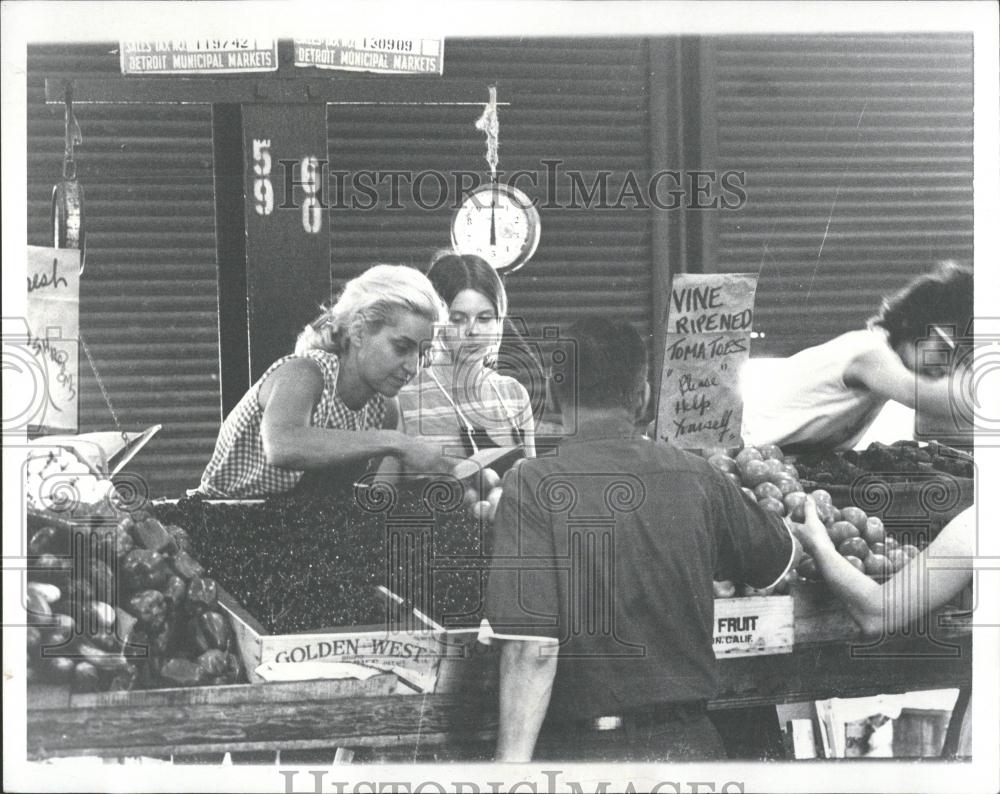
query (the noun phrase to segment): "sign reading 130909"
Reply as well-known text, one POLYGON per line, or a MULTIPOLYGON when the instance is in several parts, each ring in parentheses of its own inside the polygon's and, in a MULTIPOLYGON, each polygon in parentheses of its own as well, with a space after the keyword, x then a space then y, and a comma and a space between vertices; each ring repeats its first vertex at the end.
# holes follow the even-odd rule
POLYGON ((198 74, 276 71, 278 66, 278 53, 277 40, 263 40, 237 37, 226 39, 157 40, 121 41, 119 46, 121 70, 123 74, 198 74))

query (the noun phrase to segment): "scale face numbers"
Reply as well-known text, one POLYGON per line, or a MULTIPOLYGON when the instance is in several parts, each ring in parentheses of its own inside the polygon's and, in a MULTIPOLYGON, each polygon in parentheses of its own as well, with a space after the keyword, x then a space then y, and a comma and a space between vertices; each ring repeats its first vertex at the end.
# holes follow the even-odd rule
POLYGON ((528 197, 518 189, 502 184, 483 186, 470 194, 456 213, 452 226, 452 241, 454 249, 461 254, 473 254, 481 257, 497 270, 512 272, 524 265, 536 250, 540 235, 540 221, 538 212, 528 197))

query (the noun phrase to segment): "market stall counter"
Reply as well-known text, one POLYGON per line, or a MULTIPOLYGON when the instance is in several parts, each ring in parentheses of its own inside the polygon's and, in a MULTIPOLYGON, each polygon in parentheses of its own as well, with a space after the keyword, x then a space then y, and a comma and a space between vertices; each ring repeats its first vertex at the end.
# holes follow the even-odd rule
MULTIPOLYGON (((166 676, 162 675, 165 650, 152 647, 149 661, 118 665, 129 674, 134 666, 148 678, 123 680, 111 670, 94 670, 94 686, 39 675, 28 690, 28 751, 33 758, 80 755, 186 757, 215 753, 262 753, 349 748, 358 760, 483 760, 491 757, 496 727, 498 657, 495 649, 476 642, 489 546, 489 513, 474 509, 497 484, 488 476, 473 489, 459 481, 421 481, 389 487, 373 482, 347 483, 342 488, 241 503, 188 499, 148 506, 99 530, 100 548, 117 560, 131 590, 146 594, 115 617, 148 630, 161 618, 178 626, 166 676), (110 679, 116 692, 94 691, 110 679), (216 614, 226 617, 226 628, 213 625, 216 614), (232 683, 237 672, 250 683, 232 683)), ((715 641, 720 686, 708 709, 716 712, 820 699, 971 686, 971 626, 960 606, 950 606, 918 625, 889 636, 866 639, 824 583, 796 574, 770 594, 748 591, 715 601, 715 641)), ((55 534, 41 529, 62 526, 51 515, 33 517, 30 527, 35 545, 55 534)), ((847 510, 873 544, 878 524, 847 510)), ((743 477, 759 468, 756 457, 744 456, 733 473, 743 477)), ((958 509, 972 494, 971 484, 950 509, 958 509)), ((557 732, 542 732, 541 742, 559 743, 557 732)))

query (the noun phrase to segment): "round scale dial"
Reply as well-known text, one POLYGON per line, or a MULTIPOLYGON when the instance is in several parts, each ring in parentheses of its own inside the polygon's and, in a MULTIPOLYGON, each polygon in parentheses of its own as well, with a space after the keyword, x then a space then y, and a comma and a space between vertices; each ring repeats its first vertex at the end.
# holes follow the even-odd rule
POLYGON ((472 192, 456 213, 452 226, 452 244, 457 253, 478 255, 498 270, 510 272, 518 269, 535 253, 540 237, 540 216, 532 201, 521 190, 500 183, 484 186, 472 192))

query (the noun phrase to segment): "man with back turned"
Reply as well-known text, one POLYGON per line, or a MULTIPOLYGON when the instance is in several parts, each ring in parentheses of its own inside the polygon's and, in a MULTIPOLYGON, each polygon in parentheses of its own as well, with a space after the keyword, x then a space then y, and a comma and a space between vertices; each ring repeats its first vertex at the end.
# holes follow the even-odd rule
POLYGON ((713 579, 728 579, 764 589, 780 580, 793 563, 794 543, 781 518, 746 500, 737 486, 702 458, 645 437, 634 428, 649 399, 646 350, 640 335, 629 325, 595 318, 579 321, 567 334, 577 351, 556 387, 564 412, 564 425, 576 430, 560 444, 556 455, 524 461, 506 474, 495 523, 482 640, 501 640, 500 717, 496 759, 502 762, 560 758, 581 761, 656 761, 725 758, 720 738, 705 712, 716 685, 713 639, 713 579))

